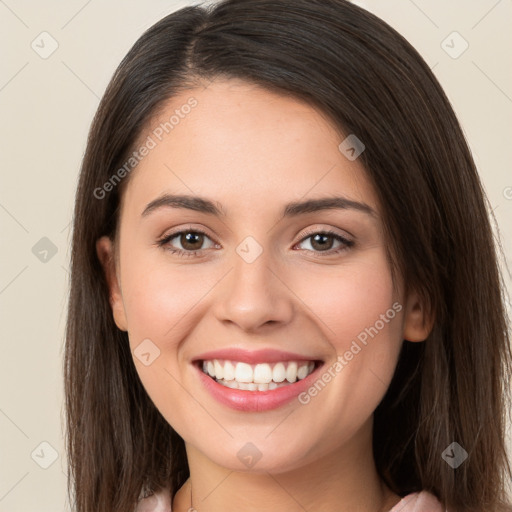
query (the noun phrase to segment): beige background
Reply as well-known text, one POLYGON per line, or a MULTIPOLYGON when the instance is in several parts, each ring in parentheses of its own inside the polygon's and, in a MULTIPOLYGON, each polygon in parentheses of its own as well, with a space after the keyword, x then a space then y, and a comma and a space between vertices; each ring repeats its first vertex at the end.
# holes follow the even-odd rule
MULTIPOLYGON (((69 510, 65 493, 65 459, 63 435, 62 355, 69 259, 70 223, 77 175, 90 123, 98 102, 115 67, 142 32, 166 14, 193 2, 187 1, 70 0, 64 1, 0 0, 0 43, 2 47, 0 73, 1 152, 0 224, 2 231, 0 298, 2 348, 0 360, 0 451, 0 511, 39 512, 69 510), (55 52, 44 60, 39 53, 50 50, 52 44, 59 44, 55 52)), ((512 1, 508 0, 386 0, 357 2, 390 23, 418 49, 439 79, 463 125, 500 228, 504 249, 510 267, 512 252, 512 137, 512 76, 510 66, 512 1), (468 47, 458 58, 451 58, 463 49, 467 40, 468 47)))

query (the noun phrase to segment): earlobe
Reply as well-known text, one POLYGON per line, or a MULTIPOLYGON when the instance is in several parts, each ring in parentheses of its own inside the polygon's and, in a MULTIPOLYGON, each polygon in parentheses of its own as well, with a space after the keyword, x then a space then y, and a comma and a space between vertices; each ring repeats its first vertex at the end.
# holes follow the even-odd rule
POLYGON ((417 293, 411 293, 408 298, 406 304, 404 316, 403 333, 402 338, 408 341, 415 342, 425 341, 433 328, 434 318, 426 314, 426 309, 420 300, 417 293))
POLYGON ((127 324, 121 290, 118 279, 115 266, 114 246, 112 240, 107 236, 103 236, 96 241, 96 251, 104 272, 109 290, 110 302, 112 309, 114 321, 120 330, 127 331, 127 324))

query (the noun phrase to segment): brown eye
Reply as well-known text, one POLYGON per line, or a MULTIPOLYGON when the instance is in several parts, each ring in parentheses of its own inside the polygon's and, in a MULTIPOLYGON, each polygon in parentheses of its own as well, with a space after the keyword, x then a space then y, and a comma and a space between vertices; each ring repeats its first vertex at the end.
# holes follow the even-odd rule
POLYGON ((195 250, 200 249, 203 243, 204 239, 204 235, 200 233, 194 232, 185 232, 180 235, 179 239, 183 248, 187 250, 195 250))
POLYGON ((341 252, 353 246, 354 242, 345 238, 337 233, 329 231, 313 232, 302 239, 298 245, 302 245, 305 241, 310 240, 309 244, 311 248, 306 247, 305 250, 318 253, 325 253, 332 254, 341 252), (337 243, 338 245, 333 249, 335 243, 337 243))
POLYGON ((331 249, 333 245, 334 241, 334 237, 330 235, 327 235, 319 233, 311 237, 311 245, 314 249, 322 251, 331 249))
POLYGON ((173 233, 166 236, 157 242, 159 246, 164 248, 172 253, 185 256, 191 256, 207 248, 213 248, 216 244, 202 231, 195 229, 189 229, 173 233), (206 241, 210 242, 210 246, 203 247, 206 241))

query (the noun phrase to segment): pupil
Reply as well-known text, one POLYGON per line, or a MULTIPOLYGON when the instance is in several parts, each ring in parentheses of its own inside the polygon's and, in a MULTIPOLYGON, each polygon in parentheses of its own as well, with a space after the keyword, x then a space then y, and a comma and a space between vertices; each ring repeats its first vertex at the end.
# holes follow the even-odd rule
MULTIPOLYGON (((332 244, 332 238, 330 235, 316 234, 313 238, 312 244, 314 247, 316 243, 320 249, 327 249, 331 248, 332 244), (331 243, 326 243, 327 238, 331 240, 331 243)), ((202 242, 203 235, 198 233, 187 233, 185 236, 185 243, 181 242, 184 248, 195 249, 194 244, 197 244, 198 241, 202 242), (192 247, 189 246, 192 245, 192 247)))
POLYGON ((187 233, 184 238, 185 238, 185 243, 182 242, 182 246, 185 248, 192 249, 192 250, 198 248, 193 246, 195 242, 197 244, 198 239, 201 243, 202 241, 202 237, 203 235, 196 233, 187 233), (189 246, 192 245, 192 247, 189 246))
POLYGON ((315 244, 319 244, 319 248, 322 249, 330 249, 332 245, 332 237, 329 235, 317 234, 313 237, 312 246, 315 247, 315 244), (327 239, 331 239, 331 243, 326 245, 325 240, 327 239), (319 241, 322 240, 324 241, 319 241))

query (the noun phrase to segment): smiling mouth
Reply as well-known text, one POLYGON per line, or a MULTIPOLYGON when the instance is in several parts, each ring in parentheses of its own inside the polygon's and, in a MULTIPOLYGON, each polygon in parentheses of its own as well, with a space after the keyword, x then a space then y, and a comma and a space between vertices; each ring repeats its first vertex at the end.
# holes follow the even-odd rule
POLYGON ((283 361, 268 363, 249 364, 244 362, 218 359, 200 360, 196 362, 197 366, 208 376, 219 384, 229 388, 248 391, 268 391, 291 385, 305 378, 323 364, 321 360, 301 361, 283 361))

